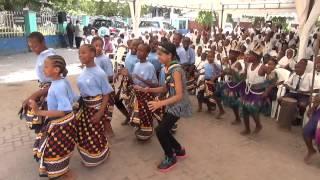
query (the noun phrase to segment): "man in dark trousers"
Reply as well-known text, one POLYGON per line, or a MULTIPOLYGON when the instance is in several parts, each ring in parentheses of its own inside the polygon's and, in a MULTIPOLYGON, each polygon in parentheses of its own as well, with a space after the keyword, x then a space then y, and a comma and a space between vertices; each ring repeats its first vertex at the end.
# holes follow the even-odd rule
POLYGON ((70 48, 73 48, 74 36, 74 34, 75 30, 71 20, 70 21, 67 25, 66 29, 69 43, 70 48))

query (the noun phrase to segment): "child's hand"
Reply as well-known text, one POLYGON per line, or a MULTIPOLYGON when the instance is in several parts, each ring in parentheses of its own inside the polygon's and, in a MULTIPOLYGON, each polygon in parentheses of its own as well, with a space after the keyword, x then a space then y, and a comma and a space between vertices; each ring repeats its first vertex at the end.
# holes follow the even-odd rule
POLYGON ((39 109, 39 108, 36 102, 34 101, 36 100, 30 99, 29 99, 28 103, 29 105, 35 113, 37 113, 39 109))
POLYGON ((150 110, 153 112, 162 107, 163 105, 162 106, 162 101, 152 101, 148 102, 149 111, 150 110))
POLYGON ((121 71, 120 71, 123 76, 128 76, 128 74, 129 74, 127 69, 123 68, 125 69, 121 69, 121 71))
POLYGON ((138 85, 134 85, 133 88, 138 91, 142 91, 143 88, 142 87, 138 85))
POLYGON ((98 112, 94 114, 94 115, 91 119, 92 122, 94 123, 98 123, 101 119, 104 114, 104 112, 100 111, 98 111, 98 112))

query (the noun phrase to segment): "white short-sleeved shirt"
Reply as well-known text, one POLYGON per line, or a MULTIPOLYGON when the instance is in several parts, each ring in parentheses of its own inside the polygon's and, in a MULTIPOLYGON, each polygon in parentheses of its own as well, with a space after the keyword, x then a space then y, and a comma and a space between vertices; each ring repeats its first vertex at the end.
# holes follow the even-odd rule
POLYGON ((112 92, 114 90, 113 89, 109 83, 106 78, 106 74, 104 72, 100 67, 96 66, 93 67, 85 68, 78 78, 77 83, 78 87, 80 91, 80 95, 83 97, 93 96, 102 95, 106 95, 112 92))
POLYGON ((54 55, 56 54, 54 50, 55 49, 50 48, 48 49, 43 51, 38 55, 36 63, 35 71, 39 81, 43 83, 50 82, 51 82, 51 80, 50 78, 45 76, 44 71, 44 63, 48 56, 54 55))
POLYGON ((62 111, 69 112, 67 111, 72 111, 72 105, 75 100, 76 100, 76 97, 74 93, 68 80, 66 79, 59 79, 61 80, 56 80, 52 81, 51 85, 48 91, 47 102, 48 106, 48 110, 53 110, 62 111))
MULTIPOLYGON (((285 83, 285 84, 294 89, 296 88, 299 81, 299 77, 301 78, 300 80, 300 84, 298 90, 299 91, 309 91, 311 90, 312 82, 312 74, 308 73, 306 73, 301 76, 300 76, 295 73, 293 73, 285 83)), ((293 89, 291 92, 295 92, 293 89)))

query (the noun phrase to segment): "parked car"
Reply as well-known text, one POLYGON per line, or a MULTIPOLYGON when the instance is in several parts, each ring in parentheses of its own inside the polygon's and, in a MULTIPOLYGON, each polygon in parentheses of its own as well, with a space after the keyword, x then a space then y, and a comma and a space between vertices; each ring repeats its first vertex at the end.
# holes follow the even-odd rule
POLYGON ((99 19, 95 19, 93 23, 92 27, 98 30, 102 27, 105 27, 109 29, 110 35, 116 35, 121 31, 116 27, 119 27, 119 23, 116 21, 114 21, 110 19, 98 18, 99 19))
POLYGON ((142 20, 139 25, 139 32, 140 34, 151 33, 155 33, 163 31, 167 32, 175 30, 175 28, 169 23, 165 21, 161 20, 142 20))

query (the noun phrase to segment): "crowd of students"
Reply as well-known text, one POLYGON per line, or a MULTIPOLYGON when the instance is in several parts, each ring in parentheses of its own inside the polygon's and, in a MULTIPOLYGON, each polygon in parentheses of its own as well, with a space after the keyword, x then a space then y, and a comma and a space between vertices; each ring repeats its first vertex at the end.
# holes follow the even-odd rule
POLYGON ((96 166, 104 162, 110 153, 108 139, 114 135, 110 122, 112 119, 113 109, 115 105, 125 117, 123 124, 135 127, 135 135, 138 140, 148 141, 155 132, 166 157, 158 166, 159 171, 169 171, 177 162, 177 158, 182 158, 186 156, 186 151, 173 135, 177 129, 177 122, 182 117, 190 117, 193 110, 188 96, 195 95, 198 101, 198 112, 203 111, 203 103, 207 106, 208 112, 217 110, 216 120, 224 117, 226 107, 231 108, 234 116, 233 125, 244 124, 242 135, 257 134, 262 130, 263 126, 260 120, 260 114, 270 114, 271 102, 277 100, 281 103, 282 98, 277 98, 277 89, 281 84, 288 90, 284 96, 298 100, 298 108, 302 118, 307 108, 310 119, 304 128, 304 138, 309 151, 305 159, 307 163, 316 151, 311 141, 317 136, 317 125, 320 114, 318 107, 320 101, 317 95, 310 97, 311 93, 316 93, 320 88, 320 58, 310 53, 310 56, 300 60, 296 59, 298 39, 296 33, 285 33, 273 31, 267 28, 260 30, 251 31, 237 28, 231 33, 224 33, 220 30, 213 34, 195 31, 184 36, 178 33, 147 34, 143 37, 135 38, 132 34, 124 43, 124 38, 120 38, 118 43, 127 49, 124 66, 119 69, 115 67, 107 55, 105 40, 97 35, 93 36, 89 43, 83 44, 79 49, 79 57, 83 70, 77 78, 77 85, 81 94, 75 94, 67 78, 66 62, 63 57, 55 54, 54 50, 47 48, 42 34, 38 32, 31 33, 28 38, 28 43, 32 51, 38 55, 37 59, 36 70, 39 82, 39 89, 24 101, 21 111, 21 116, 25 118, 30 128, 34 129, 37 135, 36 141, 33 149, 35 157, 40 163, 40 175, 52 178, 63 177, 68 178, 72 177, 69 172, 69 162, 73 151, 76 146, 85 166, 96 166), (276 69, 285 69, 291 73, 289 78, 283 79, 276 69), (255 122, 255 129, 251 131, 250 118, 255 122), (313 68, 315 62, 315 77, 312 76, 313 68), (155 128, 154 121, 158 124, 155 128))

